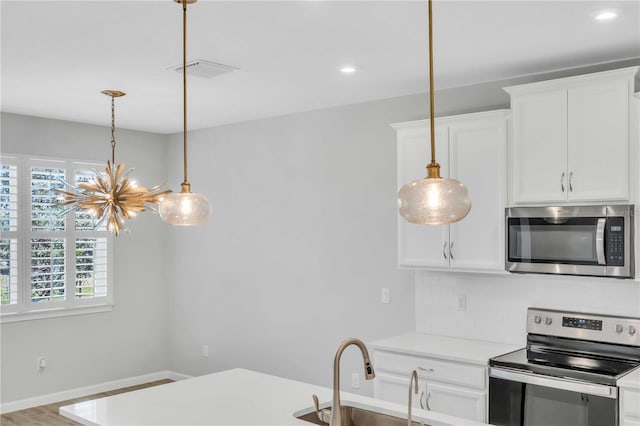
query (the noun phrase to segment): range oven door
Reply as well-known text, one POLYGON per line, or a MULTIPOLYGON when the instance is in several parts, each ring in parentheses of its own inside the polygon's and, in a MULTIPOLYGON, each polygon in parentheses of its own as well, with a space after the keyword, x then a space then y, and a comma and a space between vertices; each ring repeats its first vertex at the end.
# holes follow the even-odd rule
POLYGON ((506 369, 491 367, 489 381, 489 424, 500 426, 618 426, 618 411, 617 388, 610 386, 577 381, 506 369))

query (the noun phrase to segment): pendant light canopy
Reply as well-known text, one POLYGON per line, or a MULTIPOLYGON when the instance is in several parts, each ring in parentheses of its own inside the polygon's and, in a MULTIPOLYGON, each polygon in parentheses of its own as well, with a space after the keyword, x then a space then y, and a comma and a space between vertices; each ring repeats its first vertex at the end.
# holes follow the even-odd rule
POLYGON ((440 166, 435 159, 434 87, 433 78, 433 42, 432 19, 432 0, 428 0, 429 35, 429 58, 430 112, 431 161, 427 166, 427 176, 423 179, 417 180, 404 185, 398 193, 398 202, 399 212, 403 218, 412 223, 429 225, 450 224, 461 220, 468 214, 471 208, 471 204, 466 187, 460 182, 454 179, 448 179, 440 177, 440 166))
POLYGON ((104 174, 93 169, 94 175, 90 181, 79 183, 76 187, 66 182, 64 183, 73 190, 69 191, 57 189, 55 190, 63 196, 62 204, 67 208, 60 214, 65 214, 72 211, 85 210, 98 220, 95 227, 106 221, 106 229, 118 236, 122 230, 126 230, 125 221, 134 217, 148 208, 155 211, 154 205, 158 204, 160 199, 171 191, 167 190, 161 191, 162 185, 155 186, 149 190, 136 184, 128 175, 134 170, 130 169, 124 174, 125 164, 115 165, 115 98, 125 96, 123 92, 115 90, 105 90, 100 92, 111 97, 111 160, 107 162, 104 174))
POLYGON ((182 69, 183 73, 183 163, 184 179, 181 185, 181 191, 178 193, 172 193, 164 196, 160 202, 159 209, 160 216, 165 223, 176 226, 193 226, 203 224, 211 214, 211 204, 205 195, 194 193, 191 192, 191 186, 188 180, 187 173, 188 169, 187 150, 187 81, 186 46, 187 24, 187 4, 191 4, 196 2, 196 0, 172 0, 182 5, 183 13, 183 65, 182 69))

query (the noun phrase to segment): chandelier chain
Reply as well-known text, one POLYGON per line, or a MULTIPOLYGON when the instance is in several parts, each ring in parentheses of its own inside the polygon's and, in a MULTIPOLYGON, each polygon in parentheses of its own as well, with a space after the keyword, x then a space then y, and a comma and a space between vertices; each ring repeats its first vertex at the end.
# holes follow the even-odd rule
POLYGON ((112 164, 115 164, 115 148, 116 144, 115 135, 115 102, 114 100, 115 98, 112 94, 111 99, 111 144, 112 164))

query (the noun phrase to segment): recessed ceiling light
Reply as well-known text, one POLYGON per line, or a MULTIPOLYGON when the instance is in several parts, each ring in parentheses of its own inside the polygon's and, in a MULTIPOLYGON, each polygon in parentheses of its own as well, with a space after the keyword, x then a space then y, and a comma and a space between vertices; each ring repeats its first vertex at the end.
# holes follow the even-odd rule
POLYGON ((344 66, 340 68, 339 69, 341 73, 346 74, 352 74, 356 72, 356 67, 348 65, 349 66, 344 66))
POLYGON ((611 20, 617 17, 618 15, 618 11, 613 9, 606 9, 597 12, 593 14, 594 19, 598 21, 606 21, 611 20))

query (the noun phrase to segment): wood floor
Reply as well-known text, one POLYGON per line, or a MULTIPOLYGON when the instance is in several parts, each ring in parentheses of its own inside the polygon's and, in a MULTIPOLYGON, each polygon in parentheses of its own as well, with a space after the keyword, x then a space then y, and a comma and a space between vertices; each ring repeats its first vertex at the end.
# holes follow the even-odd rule
POLYGON ((59 426, 76 425, 80 424, 58 414, 59 407, 79 402, 113 395, 168 383, 173 381, 168 379, 148 383, 141 385, 129 387, 107 392, 92 395, 80 398, 63 401, 51 404, 13 412, 6 414, 0 415, 0 425, 5 426, 59 426))

